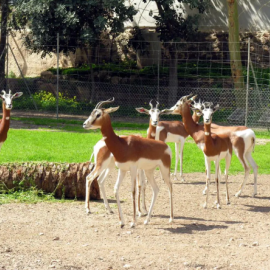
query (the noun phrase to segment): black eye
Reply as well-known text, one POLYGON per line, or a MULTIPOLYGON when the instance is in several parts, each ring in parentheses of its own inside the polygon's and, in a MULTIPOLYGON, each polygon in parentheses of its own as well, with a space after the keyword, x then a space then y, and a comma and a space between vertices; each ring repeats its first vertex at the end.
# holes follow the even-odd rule
POLYGON ((97 114, 97 118, 99 118, 101 115, 102 114, 97 114))

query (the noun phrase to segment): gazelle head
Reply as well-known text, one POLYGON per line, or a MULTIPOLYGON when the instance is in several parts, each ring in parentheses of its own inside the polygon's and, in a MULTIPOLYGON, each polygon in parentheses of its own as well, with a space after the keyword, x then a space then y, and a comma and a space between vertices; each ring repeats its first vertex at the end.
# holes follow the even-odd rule
POLYGON ((154 107, 151 100, 149 103, 149 104, 151 108, 150 110, 146 109, 142 107, 136 108, 136 110, 140 113, 144 113, 150 115, 151 123, 152 126, 157 126, 160 118, 160 115, 169 114, 173 113, 172 112, 172 110, 166 109, 160 111, 158 108, 159 104, 158 100, 156 103, 156 106, 154 107))
POLYGON ((101 128, 104 118, 106 114, 114 112, 119 109, 119 105, 118 107, 105 108, 107 109, 101 107, 104 106, 106 104, 114 102, 114 98, 112 98, 105 101, 102 101, 97 104, 95 108, 92 112, 89 117, 83 124, 83 128, 87 130, 92 129, 96 129, 101 128))
POLYGON ((16 92, 16 93, 12 95, 11 90, 9 90, 9 93, 6 93, 5 90, 1 90, 2 94, 0 94, 1 100, 2 98, 3 102, 5 105, 6 110, 11 110, 12 108, 12 103, 13 99, 20 97, 23 93, 24 92, 16 92))
POLYGON ((191 94, 190 94, 186 96, 184 96, 178 100, 176 104, 172 107, 169 109, 173 111, 172 112, 171 114, 178 114, 182 115, 183 107, 184 104, 187 103, 190 105, 192 101, 193 102, 196 99, 197 95, 193 96, 192 92, 191 94))
POLYGON ((197 103, 194 99, 193 101, 190 107, 191 107, 192 111, 196 114, 197 117, 201 117, 202 115, 202 103, 200 98, 198 102, 197 103))
POLYGON ((203 102, 202 105, 201 112, 203 116, 204 122, 204 124, 209 125, 212 123, 212 119, 213 113, 217 111, 219 107, 219 104, 218 104, 215 106, 214 107, 212 102, 203 102))

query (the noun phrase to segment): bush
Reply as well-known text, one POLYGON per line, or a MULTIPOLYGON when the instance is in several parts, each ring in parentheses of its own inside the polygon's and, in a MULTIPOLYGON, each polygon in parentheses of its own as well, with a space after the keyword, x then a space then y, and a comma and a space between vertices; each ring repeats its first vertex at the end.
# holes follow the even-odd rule
MULTIPOLYGON (((66 96, 62 93, 59 93, 58 105, 59 111, 67 112, 72 113, 80 113, 84 111, 90 111, 92 110, 94 106, 92 104, 84 102, 79 102, 77 101, 77 97, 75 96, 71 98, 66 96)), ((34 93, 32 96, 36 104, 38 109, 44 111, 56 111, 57 100, 56 97, 52 93, 41 90, 41 91, 34 93)), ((24 96, 19 100, 14 100, 14 107, 18 109, 26 109, 30 110, 34 109, 34 104, 32 99, 28 96, 24 96)))

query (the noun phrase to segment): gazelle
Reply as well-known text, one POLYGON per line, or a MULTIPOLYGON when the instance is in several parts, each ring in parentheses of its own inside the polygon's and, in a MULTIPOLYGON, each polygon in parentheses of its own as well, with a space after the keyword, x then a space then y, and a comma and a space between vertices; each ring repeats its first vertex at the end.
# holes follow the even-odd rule
POLYGON ((1 94, 0 97, 2 100, 2 104, 3 114, 0 124, 0 151, 3 144, 7 138, 7 134, 10 126, 10 113, 12 109, 13 105, 12 104, 13 99, 20 97, 23 93, 21 92, 16 92, 13 96, 10 89, 8 94, 3 89, 1 94))
POLYGON ((211 129, 212 117, 213 113, 219 108, 219 104, 213 107, 213 103, 206 102, 202 104, 201 112, 203 116, 204 122, 204 148, 203 150, 205 158, 205 164, 207 168, 207 175, 206 184, 207 188, 206 195, 206 200, 204 206, 206 209, 208 199, 210 178, 211 172, 211 161, 215 161, 215 179, 217 190, 217 208, 220 208, 219 183, 219 168, 220 160, 224 158, 225 160, 225 172, 226 194, 226 200, 228 205, 230 203, 229 199, 228 186, 228 173, 231 161, 232 153, 232 145, 229 137, 225 135, 218 135, 211 133, 211 129))
MULTIPOLYGON (((100 128, 106 144, 108 148, 115 158, 115 163, 119 170, 117 182, 116 182, 114 191, 117 202, 121 227, 124 226, 124 221, 119 198, 119 188, 127 171, 130 171, 131 177, 131 186, 133 206, 133 220, 131 224, 131 227, 135 226, 136 220, 135 187, 137 169, 141 169, 145 171, 146 176, 153 189, 153 195, 147 218, 144 223, 147 224, 150 220, 154 204, 159 190, 154 179, 154 171, 156 167, 159 167, 163 178, 169 189, 170 201, 170 222, 173 221, 172 186, 170 179, 171 151, 169 147, 164 142, 152 140, 131 135, 120 137, 115 134, 112 127, 109 113, 116 111, 120 107, 102 108, 105 104, 113 102, 115 98, 99 102, 83 125, 84 129, 96 129, 100 128)), ((98 173, 101 167, 97 166, 96 167, 86 180, 86 193, 89 198, 89 188, 91 183, 98 173)))
MULTIPOLYGON (((252 167, 254 175, 254 187, 253 198, 257 193, 257 179, 258 167, 251 154, 254 150, 255 142, 256 138, 253 130, 244 126, 220 126, 216 124, 212 123, 211 126, 211 131, 214 133, 219 135, 224 134, 228 135, 231 141, 234 151, 236 155, 243 167, 245 172, 244 180, 242 182, 239 189, 235 195, 237 197, 239 197, 243 190, 247 180, 250 171, 249 162, 252 167)), ((196 113, 198 117, 198 121, 202 114, 201 110, 202 106, 201 99, 199 102, 193 101, 191 107, 195 114, 196 113)))
MULTIPOLYGON (((97 179, 104 202, 105 207, 109 213, 113 213, 113 212, 109 205, 107 198, 104 184, 111 170, 115 168, 115 162, 114 157, 106 145, 103 138, 96 143, 94 147, 94 151, 90 158, 90 163, 94 157, 94 163, 90 164, 95 167, 99 167, 99 175, 97 175, 98 179, 97 179)), ((141 216, 147 214, 145 203, 145 180, 143 171, 139 169, 137 177, 137 188, 138 192, 137 194, 137 198, 138 215, 141 216), (140 202, 142 198, 142 209, 140 202)), ((87 209, 87 213, 91 212, 90 211, 89 201, 86 200, 87 209)))
POLYGON ((161 115, 170 114, 171 112, 170 110, 166 109, 160 111, 158 108, 160 102, 156 102, 156 106, 154 107, 151 100, 149 104, 151 108, 150 110, 146 109, 142 107, 136 108, 137 112, 150 115, 149 127, 147 130, 147 138, 152 139, 159 140, 165 142, 165 143, 170 142, 175 142, 175 155, 176 159, 175 164, 174 176, 177 180, 177 167, 179 160, 180 156, 180 176, 182 181, 184 181, 183 174, 183 149, 186 138, 189 136, 182 122, 178 121, 159 121, 161 115))

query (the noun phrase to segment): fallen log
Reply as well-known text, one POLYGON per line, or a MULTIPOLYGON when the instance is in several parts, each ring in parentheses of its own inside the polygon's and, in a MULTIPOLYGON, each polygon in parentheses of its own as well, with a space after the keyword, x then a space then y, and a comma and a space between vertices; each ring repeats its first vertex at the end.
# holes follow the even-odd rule
MULTIPOLYGON (((85 184, 86 176, 90 173, 94 166, 90 166, 91 162, 79 163, 57 163, 35 162, 25 162, 23 163, 9 163, 0 165, 0 191, 4 189, 8 190, 9 189, 24 188, 35 187, 42 190, 47 193, 52 193, 56 198, 85 199, 85 184)), ((100 189, 96 178, 92 183, 90 193, 91 199, 100 199, 100 189)))

